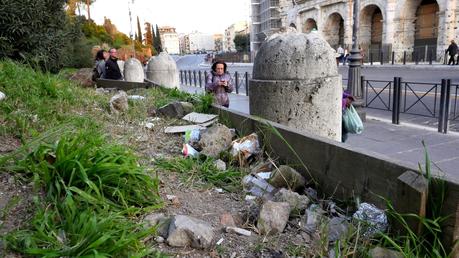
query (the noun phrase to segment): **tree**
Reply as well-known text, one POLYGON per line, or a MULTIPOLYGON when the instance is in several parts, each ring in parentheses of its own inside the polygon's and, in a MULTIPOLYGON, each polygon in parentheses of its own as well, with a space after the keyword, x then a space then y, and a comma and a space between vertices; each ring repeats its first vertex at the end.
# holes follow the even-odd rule
POLYGON ((154 44, 155 52, 159 54, 161 51, 162 53, 162 45, 160 36, 160 32, 157 23, 156 25, 156 34, 154 38, 154 44))
POLYGON ((239 52, 248 52, 250 47, 250 34, 237 34, 234 39, 233 41, 235 44, 236 50, 239 52))
POLYGON ((118 31, 117 30, 116 26, 113 24, 109 18, 104 17, 104 22, 103 26, 108 34, 114 39, 118 31))
POLYGON ((140 23, 138 15, 137 18, 137 28, 138 30, 136 39, 138 39, 136 40, 142 44, 143 40, 142 37, 142 33, 140 23))
POLYGON ((152 28, 150 23, 146 22, 145 23, 145 31, 146 31, 144 35, 145 35, 145 45, 150 46, 154 45, 153 44, 153 41, 152 28))

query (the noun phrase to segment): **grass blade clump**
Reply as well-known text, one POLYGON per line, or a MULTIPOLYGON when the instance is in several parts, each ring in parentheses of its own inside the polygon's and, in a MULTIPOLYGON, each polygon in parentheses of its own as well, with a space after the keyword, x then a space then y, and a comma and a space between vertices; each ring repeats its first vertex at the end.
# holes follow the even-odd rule
POLYGON ((96 211, 89 209, 81 210, 74 201, 70 194, 62 204, 51 205, 46 207, 41 206, 32 221, 30 229, 20 230, 9 233, 6 238, 7 247, 24 254, 39 257, 143 257, 152 252, 145 245, 142 240, 149 235, 154 234, 154 228, 144 228, 140 225, 126 218, 122 214, 108 211, 96 211))
POLYGON ((218 170, 214 164, 214 159, 207 157, 203 159, 177 157, 179 158, 156 160, 155 165, 159 168, 168 171, 177 172, 182 175, 185 181, 189 183, 199 182, 204 183, 208 183, 226 190, 232 192, 242 189, 241 181, 244 174, 242 171, 230 167, 226 170, 222 171, 218 170))
POLYGON ((158 179, 146 173, 144 168, 139 165, 135 156, 123 147, 106 143, 104 137, 99 135, 96 131, 81 131, 75 134, 67 132, 54 144, 42 143, 30 151, 28 155, 15 161, 13 165, 4 168, 12 172, 23 173, 34 179, 35 183, 45 189, 48 197, 57 203, 70 193, 75 194, 75 198, 95 206, 108 206, 118 209, 126 209, 131 207, 142 208, 157 205, 161 202, 158 193, 158 179))

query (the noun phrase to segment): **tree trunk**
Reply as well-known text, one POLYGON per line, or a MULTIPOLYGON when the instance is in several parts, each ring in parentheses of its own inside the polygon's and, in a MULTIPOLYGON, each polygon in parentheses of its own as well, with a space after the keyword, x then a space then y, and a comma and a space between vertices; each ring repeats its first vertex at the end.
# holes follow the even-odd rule
POLYGON ((90 20, 91 19, 90 14, 90 0, 86 0, 87 9, 88 15, 88 20, 90 20))

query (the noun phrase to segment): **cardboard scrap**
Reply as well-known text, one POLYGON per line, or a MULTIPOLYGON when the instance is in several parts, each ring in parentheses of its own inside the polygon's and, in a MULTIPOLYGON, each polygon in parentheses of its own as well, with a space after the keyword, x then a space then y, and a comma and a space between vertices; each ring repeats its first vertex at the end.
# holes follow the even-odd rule
POLYGON ((193 112, 184 116, 182 119, 193 123, 199 124, 208 122, 215 119, 218 116, 216 115, 193 112))

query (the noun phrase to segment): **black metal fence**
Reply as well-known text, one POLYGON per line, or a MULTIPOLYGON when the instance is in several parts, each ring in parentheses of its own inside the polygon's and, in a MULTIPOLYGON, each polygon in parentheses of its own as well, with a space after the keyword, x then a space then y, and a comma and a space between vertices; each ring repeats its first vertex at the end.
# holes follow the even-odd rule
MULTIPOLYGON (((451 84, 451 80, 445 79, 437 83, 429 83, 404 81, 399 76, 390 81, 378 80, 367 80, 362 75, 361 80, 364 90, 364 103, 366 108, 378 109, 388 111, 392 113, 392 121, 395 125, 400 123, 400 115, 401 113, 427 117, 438 119, 438 132, 447 133, 448 127, 448 121, 459 121, 459 84, 451 84)), ((200 71, 182 70, 180 73, 180 80, 182 85, 204 88, 206 79, 208 74, 207 71, 200 71)), ((249 92, 248 87, 251 74, 246 72, 241 74, 236 72, 231 74, 235 87, 236 94, 245 94, 247 97, 249 92)), ((347 85, 347 78, 342 78, 343 85, 347 85)))
MULTIPOLYGON (((201 71, 181 70, 179 73, 181 85, 190 86, 196 87, 205 88, 206 80, 208 73, 207 71, 201 71)), ((231 74, 235 89, 236 94, 244 94, 248 97, 248 87, 249 83, 248 82, 252 75, 247 72, 243 73, 235 72, 231 74)))

